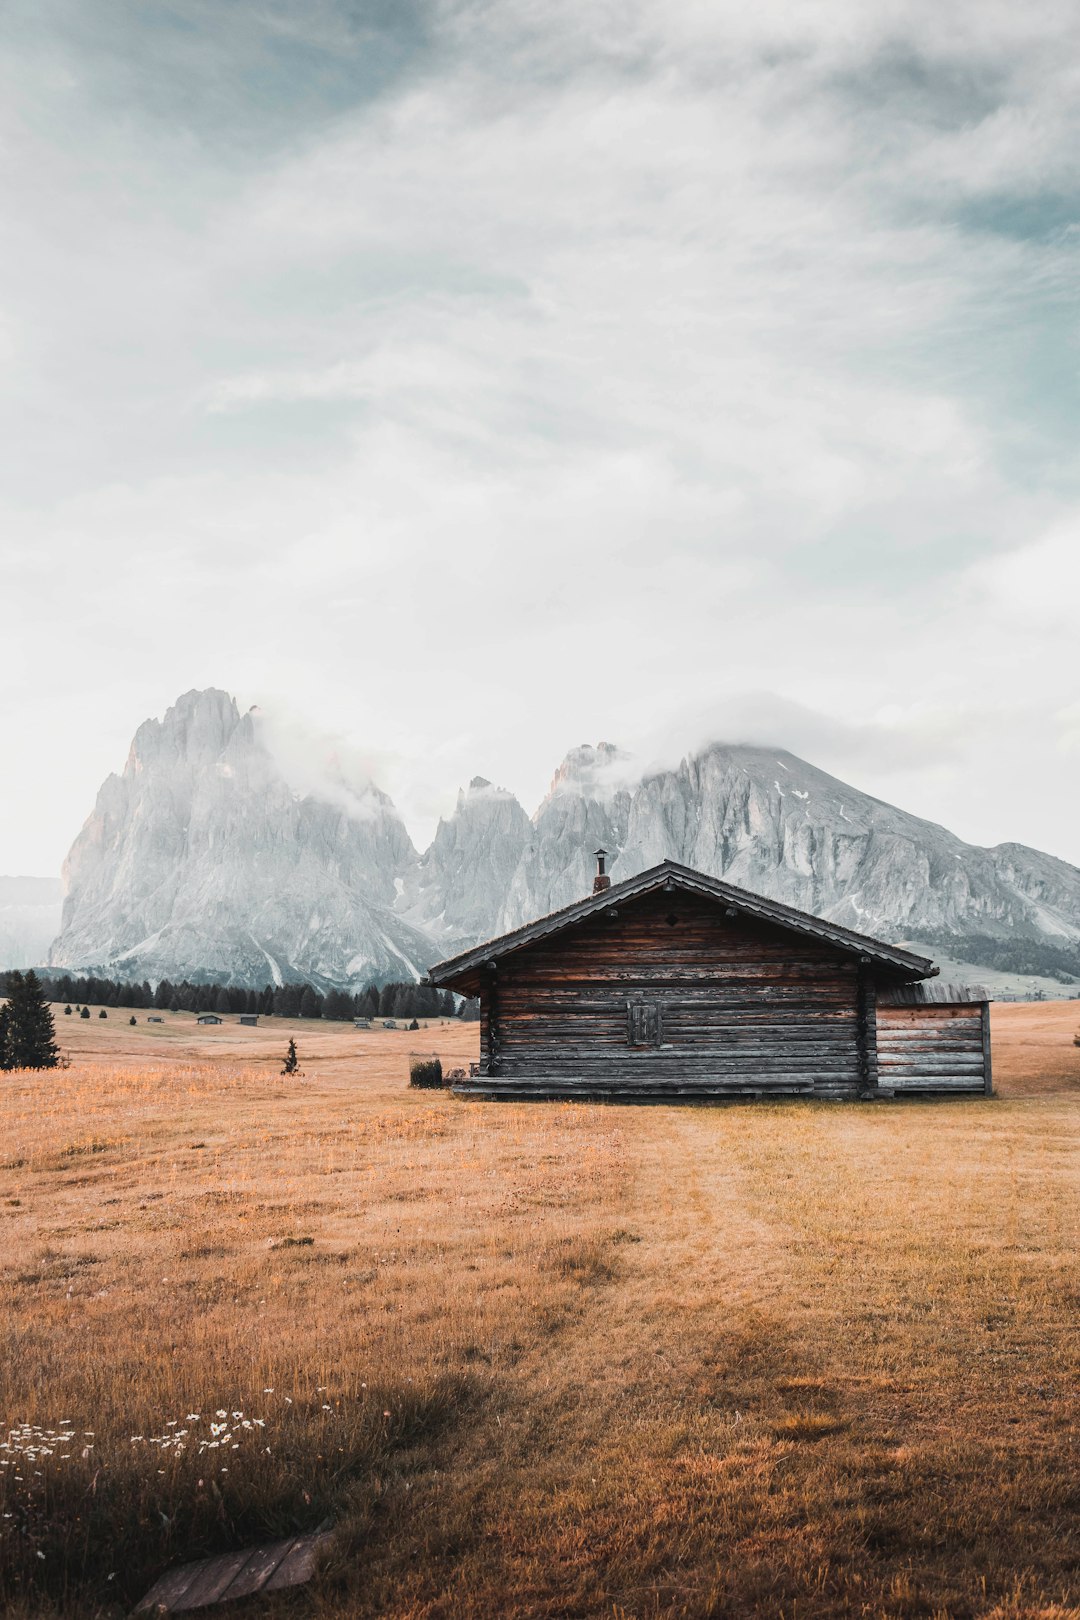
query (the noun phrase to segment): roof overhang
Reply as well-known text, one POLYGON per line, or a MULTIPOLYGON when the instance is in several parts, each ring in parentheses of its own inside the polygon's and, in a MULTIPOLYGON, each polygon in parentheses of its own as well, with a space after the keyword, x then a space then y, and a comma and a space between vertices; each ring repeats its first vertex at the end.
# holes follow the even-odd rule
POLYGON ((674 890, 697 894, 733 911, 816 940, 912 981, 936 976, 939 970, 932 961, 873 938, 865 936, 699 872, 672 861, 666 861, 609 888, 433 966, 426 977, 431 985, 453 988, 456 981, 472 978, 510 955, 623 903, 657 891, 674 890))

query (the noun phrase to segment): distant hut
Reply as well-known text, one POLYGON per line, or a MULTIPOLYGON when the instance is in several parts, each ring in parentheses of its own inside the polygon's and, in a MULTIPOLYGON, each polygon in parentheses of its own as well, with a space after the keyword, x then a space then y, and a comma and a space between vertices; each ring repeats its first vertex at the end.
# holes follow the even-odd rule
POLYGON ((369 1029, 371 1026, 371 1019, 368 1017, 362 1017, 358 1016, 353 1019, 354 1028, 359 1030, 362 1029, 369 1029))
POLYGON ((986 992, 948 990, 949 999, 937 1000, 922 985, 939 971, 929 959, 859 934, 669 861, 613 886, 605 868, 605 852, 600 851, 592 896, 435 966, 428 982, 480 1001, 481 1073, 455 1087, 461 1094, 496 1098, 697 1099, 788 1094, 832 1098, 875 1097, 899 1092, 984 1093, 992 1088, 986 992))
POLYGON ((215 1014, 206 1013, 198 1016, 197 1021, 199 1025, 218 1025, 223 1022, 222 1018, 215 1014))
POLYGON ((256 1027, 258 1024, 258 1014, 245 1013, 238 1016, 238 1023, 243 1026, 250 1027, 256 1027))

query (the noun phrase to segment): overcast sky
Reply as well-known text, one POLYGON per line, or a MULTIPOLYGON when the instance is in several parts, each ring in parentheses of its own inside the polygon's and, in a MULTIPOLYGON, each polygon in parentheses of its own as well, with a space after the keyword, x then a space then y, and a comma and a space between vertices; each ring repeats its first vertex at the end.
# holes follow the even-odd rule
POLYGON ((0 872, 55 872, 108 770, 121 768, 134 727, 192 686, 219 685, 344 738, 371 756, 422 842, 462 781, 479 772, 516 790, 531 810, 569 745, 603 737, 661 759, 709 738, 777 743, 978 843, 1017 838, 1080 863, 1080 11, 1074 3, 728 0, 303 0, 7 0, 0 18, 0 639, 4 791, 0 798, 0 872))

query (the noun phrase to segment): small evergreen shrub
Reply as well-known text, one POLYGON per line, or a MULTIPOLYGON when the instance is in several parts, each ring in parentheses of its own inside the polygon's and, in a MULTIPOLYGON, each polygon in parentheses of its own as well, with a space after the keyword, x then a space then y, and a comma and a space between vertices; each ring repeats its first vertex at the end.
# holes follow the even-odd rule
POLYGON ((441 1089, 443 1085, 443 1072, 440 1058, 434 1054, 410 1054, 409 1067, 409 1083, 411 1087, 427 1089, 441 1089))
POLYGON ((89 1007, 83 1006, 80 1013, 80 1017, 84 1019, 89 1019, 90 1015, 89 1007))

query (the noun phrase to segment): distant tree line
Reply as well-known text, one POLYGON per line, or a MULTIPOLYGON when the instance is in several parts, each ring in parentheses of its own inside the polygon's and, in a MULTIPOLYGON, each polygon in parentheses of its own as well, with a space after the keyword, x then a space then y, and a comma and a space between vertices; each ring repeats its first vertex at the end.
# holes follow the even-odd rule
MULTIPOLYGON (((250 1013, 291 1017, 349 1020, 356 1016, 400 1019, 452 1017, 458 1014, 454 995, 449 991, 410 982, 371 985, 357 994, 335 989, 322 993, 306 982, 277 986, 267 985, 260 990, 163 979, 154 988, 148 983, 66 973, 42 976, 40 983, 46 1000, 68 1004, 227 1014, 250 1013)), ((9 972, 0 974, 0 994, 9 995, 8 983, 23 976, 9 972)), ((466 1019, 478 1017, 476 1003, 465 1001, 459 1015, 466 1019)))
POLYGON ((1075 945, 1057 944, 1017 937, 1001 938, 977 934, 958 936, 940 932, 920 932, 920 939, 965 962, 1008 972, 1049 977, 1063 984, 1074 984, 1080 975, 1080 950, 1075 945))

